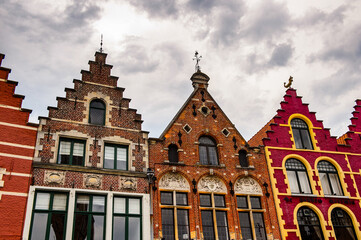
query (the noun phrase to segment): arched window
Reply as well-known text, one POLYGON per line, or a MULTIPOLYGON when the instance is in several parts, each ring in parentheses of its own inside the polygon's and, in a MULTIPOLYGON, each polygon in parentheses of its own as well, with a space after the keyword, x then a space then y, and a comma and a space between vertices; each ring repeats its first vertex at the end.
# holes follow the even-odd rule
POLYGON ((206 136, 201 136, 199 139, 199 151, 200 163, 203 165, 218 165, 218 160, 216 144, 214 140, 210 137, 206 136))
POLYGON ((291 190, 291 193, 297 193, 308 194, 312 193, 311 190, 306 168, 299 160, 295 159, 292 158, 287 160, 285 165, 289 182, 291 190))
POLYGON ((247 157, 247 152, 245 150, 241 150, 237 153, 239 154, 239 158, 240 166, 243 167, 248 167, 249 165, 247 157))
POLYGON ((343 193, 338 175, 338 173, 336 169, 332 164, 327 161, 320 161, 317 166, 322 187, 325 195, 343 195, 343 193))
POLYGON ((345 211, 340 208, 336 208, 332 210, 331 216, 332 222, 336 237, 337 240, 357 240, 356 236, 352 221, 350 217, 345 211))
POLYGON ((297 218, 300 231, 302 240, 322 240, 324 239, 319 219, 315 212, 314 211, 307 207, 302 207, 298 210, 297 214, 297 218))
POLYGON ((303 120, 296 118, 291 120, 291 125, 294 139, 295 143, 297 149, 313 149, 312 143, 309 132, 308 126, 303 120))
POLYGON ((177 145, 173 144, 171 144, 170 146, 169 144, 168 151, 168 158, 169 162, 174 163, 178 163, 179 159, 178 158, 178 149, 177 145))
POLYGON ((105 106, 104 102, 98 99, 94 99, 96 100, 91 101, 90 105, 89 116, 89 123, 99 125, 104 125, 105 123, 105 106))

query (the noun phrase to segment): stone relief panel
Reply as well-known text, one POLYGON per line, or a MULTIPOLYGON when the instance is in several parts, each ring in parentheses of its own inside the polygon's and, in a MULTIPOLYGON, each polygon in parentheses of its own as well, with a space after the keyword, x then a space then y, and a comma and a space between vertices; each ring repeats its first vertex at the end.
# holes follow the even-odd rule
POLYGON ((53 184, 64 185, 65 177, 65 172, 58 171, 46 170, 44 174, 44 183, 47 184, 53 184))
POLYGON ((175 173, 167 173, 160 179, 159 183, 159 187, 160 189, 179 190, 189 190, 190 188, 189 184, 185 178, 179 174, 175 173))
POLYGON ((84 185, 85 187, 100 188, 101 186, 102 181, 102 177, 98 175, 92 174, 85 174, 83 178, 84 180, 84 185))
POLYGON ((260 185, 259 185, 257 181, 250 177, 245 177, 240 179, 239 179, 236 181, 235 188, 234 190, 236 194, 255 194, 262 195, 262 189, 260 185))
POLYGON ((226 193, 227 191, 227 190, 226 186, 222 180, 215 176, 205 176, 199 181, 198 186, 198 191, 205 192, 213 192, 226 193))
POLYGON ((119 183, 120 189, 129 190, 136 190, 137 188, 137 180, 136 178, 132 178, 120 177, 119 183))

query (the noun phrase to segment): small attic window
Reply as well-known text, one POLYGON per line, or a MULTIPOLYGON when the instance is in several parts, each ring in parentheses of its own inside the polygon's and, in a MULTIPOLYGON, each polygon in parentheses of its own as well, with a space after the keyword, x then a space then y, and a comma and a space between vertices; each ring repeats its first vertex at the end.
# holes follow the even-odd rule
POLYGON ((91 101, 89 111, 89 123, 99 125, 104 125, 105 123, 105 104, 102 100, 98 99, 94 99, 96 100, 91 101))
POLYGON ((201 110, 201 112, 205 115, 207 115, 209 111, 210 110, 206 107, 202 107, 201 110))
POLYGON ((185 124, 183 128, 184 130, 187 134, 191 132, 192 128, 187 124, 186 125, 185 124))
POLYGON ((222 133, 226 136, 224 137, 228 137, 230 133, 229 130, 228 131, 225 127, 222 131, 222 133))

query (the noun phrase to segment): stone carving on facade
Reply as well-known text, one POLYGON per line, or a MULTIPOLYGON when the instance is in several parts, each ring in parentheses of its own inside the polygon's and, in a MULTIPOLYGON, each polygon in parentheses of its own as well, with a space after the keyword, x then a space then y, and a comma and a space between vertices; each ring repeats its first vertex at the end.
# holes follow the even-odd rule
POLYGON ((46 170, 44 174, 44 183, 47 184, 53 184, 64 185, 65 177, 65 172, 58 171, 46 170))
POLYGON ((201 179, 198 184, 198 190, 201 192, 219 192, 226 193, 227 191, 227 189, 223 181, 217 177, 215 176, 206 176, 201 179))
POLYGON ((240 194, 258 194, 262 195, 262 189, 260 185, 259 185, 257 181, 250 177, 244 177, 242 178, 237 180, 235 186, 235 193, 240 194))
POLYGON ((102 177, 98 175, 91 174, 88 174, 84 175, 84 185, 87 187, 100 188, 101 186, 102 181, 102 177))
POLYGON ((176 190, 188 190, 190 189, 189 185, 187 181, 184 177, 179 174, 175 173, 168 173, 164 175, 159 182, 159 188, 163 189, 176 190))
POLYGON ((137 179, 135 178, 131 178, 121 177, 119 181, 119 183, 120 189, 129 190, 136 190, 137 188, 137 179))

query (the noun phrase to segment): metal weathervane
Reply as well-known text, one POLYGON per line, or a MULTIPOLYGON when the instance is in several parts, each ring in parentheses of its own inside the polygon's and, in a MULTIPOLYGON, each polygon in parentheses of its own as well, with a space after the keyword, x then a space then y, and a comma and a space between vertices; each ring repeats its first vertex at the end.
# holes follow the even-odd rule
POLYGON ((100 46, 100 50, 99 50, 101 54, 103 51, 102 47, 103 45, 103 34, 101 34, 101 41, 100 46))
POLYGON ((193 60, 196 60, 195 70, 196 72, 201 70, 200 69, 199 63, 202 57, 202 56, 199 55, 198 51, 195 51, 195 58, 194 56, 193 60))
POLYGON ((293 80, 293 77, 291 76, 290 76, 287 85, 285 81, 284 83, 284 87, 286 88, 290 88, 292 84, 293 80))

